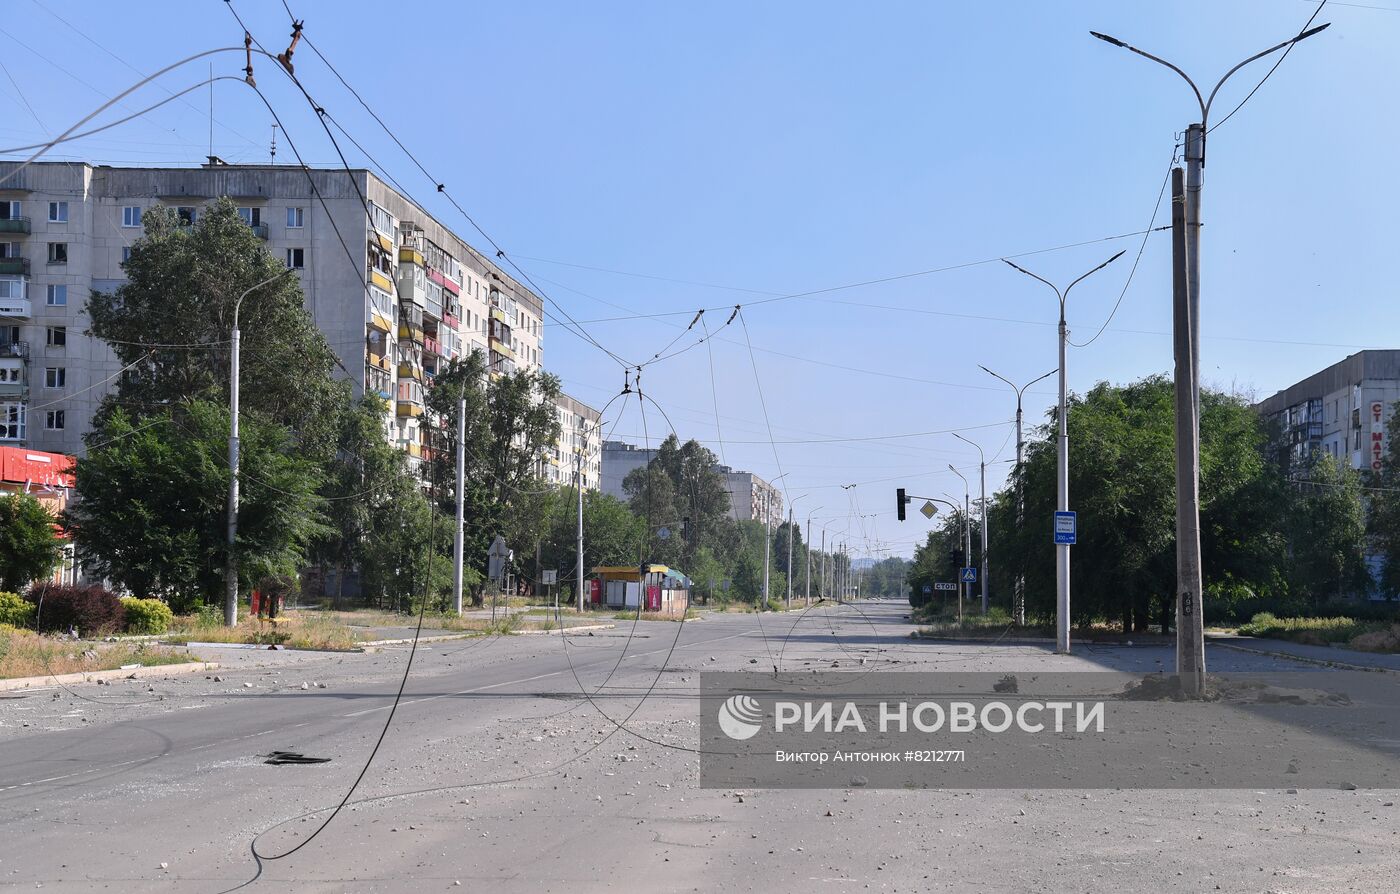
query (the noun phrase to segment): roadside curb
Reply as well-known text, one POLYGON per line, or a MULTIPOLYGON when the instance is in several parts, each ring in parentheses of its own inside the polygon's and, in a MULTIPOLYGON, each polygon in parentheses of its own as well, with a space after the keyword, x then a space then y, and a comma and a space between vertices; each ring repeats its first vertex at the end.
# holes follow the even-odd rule
MULTIPOLYGON (((459 633, 434 635, 419 637, 416 642, 421 643, 448 641, 468 638, 476 636, 478 632, 464 632, 459 633)), ((414 642, 414 637, 405 638, 365 641, 358 643, 361 648, 393 645, 410 644, 414 642)))
POLYGON ((5 691, 107 680, 156 677, 171 674, 188 674, 217 669, 221 666, 215 662, 194 662, 181 664, 144 666, 127 670, 119 669, 0 680, 0 691, 5 691))
POLYGON ((515 631, 514 634, 519 635, 560 635, 564 633, 571 633, 583 631, 614 629, 618 626, 615 624, 597 624, 595 625, 585 625, 573 626, 565 628, 558 628, 550 630, 529 630, 515 631))
POLYGON ((1362 671, 1400 674, 1400 670, 1381 666, 1354 664, 1338 660, 1314 658, 1283 651, 1278 651, 1255 648, 1225 642, 1209 637, 1205 641, 1210 644, 1247 653, 1291 660, 1326 667, 1331 667, 1362 671))

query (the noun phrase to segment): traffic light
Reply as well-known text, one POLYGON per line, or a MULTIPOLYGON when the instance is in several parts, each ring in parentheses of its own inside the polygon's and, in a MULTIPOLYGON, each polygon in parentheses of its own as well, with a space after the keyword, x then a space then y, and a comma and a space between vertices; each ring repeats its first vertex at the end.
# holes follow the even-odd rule
POLYGON ((688 516, 684 516, 682 520, 681 532, 683 541, 689 543, 691 540, 692 533, 691 528, 691 518, 688 516))
POLYGON ((897 488, 897 512, 898 520, 902 522, 906 519, 906 505, 908 501, 905 488, 897 488))

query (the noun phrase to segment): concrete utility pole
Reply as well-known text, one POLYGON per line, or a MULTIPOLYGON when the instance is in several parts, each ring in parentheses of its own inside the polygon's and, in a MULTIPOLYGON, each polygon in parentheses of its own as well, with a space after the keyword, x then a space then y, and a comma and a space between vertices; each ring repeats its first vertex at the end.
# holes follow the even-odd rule
POLYGON ((292 273, 294 268, 289 268, 258 283, 241 293, 235 301, 231 334, 230 373, 230 432, 228 440, 228 460, 230 468, 227 527, 227 551, 225 577, 225 625, 231 627, 237 625, 238 575, 236 543, 239 501, 240 444, 239 440, 240 384, 240 356, 241 334, 239 326, 239 311, 243 300, 254 291, 292 273))
MULTIPOLYGON (((965 557, 966 567, 974 567, 970 526, 970 493, 968 480, 950 463, 947 468, 963 481, 965 489, 964 500, 965 557)), ((970 601, 972 597, 972 586, 970 582, 965 585, 967 599, 970 601)), ((983 614, 986 611, 984 603, 983 614)))
POLYGON ((583 496, 583 475, 582 471, 583 457, 583 452, 578 452, 576 466, 577 528, 576 559, 576 581, 575 585, 577 609, 581 614, 584 610, 584 583, 583 496))
POLYGON ((464 395, 458 403, 456 469, 456 515, 454 535, 453 592, 455 611, 459 617, 463 611, 464 545, 465 508, 465 459, 466 403, 464 395))
MULTIPOLYGON (((1066 356, 1068 343, 1068 331, 1065 314, 1066 301, 1072 288, 1096 272, 1103 269, 1123 255, 1125 251, 1120 251, 1106 261, 1071 282, 1063 291, 1047 280, 1003 258, 1004 263, 1050 287, 1056 293, 1059 305, 1058 338, 1059 363, 1058 372, 1059 391, 1057 453, 1057 511, 1068 511, 1069 493, 1066 356)), ((1057 589, 1056 652, 1063 654, 1070 653, 1070 544, 1057 544, 1057 589)))
POLYGON ((788 537, 788 546, 787 569, 786 581, 787 585, 786 592, 786 607, 790 609, 792 598, 792 586, 793 568, 792 568, 794 532, 793 513, 793 508, 789 504, 788 537))
POLYGON ((825 527, 823 527, 821 533, 821 553, 819 589, 819 598, 824 597, 827 592, 827 567, 826 534, 825 527))
MULTIPOLYGON (((1291 46, 1330 27, 1326 22, 1245 59, 1226 72, 1203 100, 1201 90, 1183 70, 1169 62, 1108 35, 1090 31, 1092 36, 1169 68, 1187 82, 1195 97, 1200 113, 1200 122, 1189 124, 1186 131, 1184 184, 1180 167, 1173 169, 1173 321, 1175 354, 1178 504, 1177 509, 1177 675, 1184 693, 1200 696, 1204 688, 1205 667, 1202 604, 1202 568, 1199 533, 1199 504, 1200 260, 1201 194, 1209 116, 1213 102, 1224 83, 1246 65, 1291 46)), ((1216 125, 1222 123, 1243 105, 1243 101, 1216 125)))
POLYGON ((988 546, 989 541, 987 507, 986 480, 986 464, 984 452, 980 446, 954 431, 953 436, 975 447, 979 454, 980 483, 981 491, 980 503, 981 539, 981 610, 984 615, 989 612, 989 569, 988 546))
MULTIPOLYGON (((984 366, 978 365, 984 371, 1011 386, 1016 395, 1016 431, 1017 533, 1024 531, 1024 485, 1021 477, 1024 458, 1023 437, 1023 413, 1022 400, 1024 392, 1032 385, 1056 373, 1055 369, 1021 386, 1016 385, 1008 379, 984 366)), ((1025 625, 1025 583, 1024 574, 1018 572, 1015 580, 1013 600, 1013 616, 1018 625, 1025 625)))
POLYGON ((804 545, 806 557, 805 586, 805 605, 810 608, 811 602, 811 523, 813 514, 825 507, 819 506, 810 511, 807 520, 807 529, 806 540, 804 545))
POLYGON ((770 493, 765 489, 763 506, 764 518, 763 522, 765 537, 765 544, 762 595, 765 610, 769 597, 769 574, 771 543, 772 536, 769 522, 770 510, 770 493))

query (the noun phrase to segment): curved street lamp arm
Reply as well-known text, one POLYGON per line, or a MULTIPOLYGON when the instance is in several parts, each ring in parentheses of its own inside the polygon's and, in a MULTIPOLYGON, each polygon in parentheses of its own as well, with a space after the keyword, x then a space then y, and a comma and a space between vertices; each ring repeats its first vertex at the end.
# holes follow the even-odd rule
POLYGON ((1101 264, 1074 280, 1064 291, 1064 300, 1067 300, 1068 295, 1073 287, 1093 274, 1103 269, 1115 261, 1126 253, 1126 249, 1120 251, 1101 264))
POLYGON ((976 443, 956 432, 950 433, 956 438, 975 447, 978 451, 980 460, 982 465, 986 466, 985 455, 982 448, 976 443))
POLYGON ((1097 32, 1091 30, 1089 33, 1096 38, 1121 48, 1125 49, 1164 66, 1175 72, 1188 83, 1194 93, 1201 111, 1202 123, 1204 124, 1208 109, 1208 103, 1202 99, 1201 93, 1193 81, 1182 69, 1167 61, 1108 35, 1097 32))
MULTIPOLYGON (((1214 87, 1202 107, 1202 125, 1204 126, 1214 99, 1225 82, 1235 73, 1249 64, 1282 49, 1316 34, 1331 26, 1329 22, 1303 32, 1294 37, 1268 49, 1249 57, 1229 70, 1214 87)), ((1200 96, 1198 91, 1197 95, 1198 101, 1200 96)))
POLYGON ((991 375, 1007 384, 1015 390, 1019 390, 1017 386, 1012 382, 1010 380, 991 370, 984 365, 978 364, 979 368, 991 375))
POLYGON ((1055 374, 1059 371, 1058 368, 1052 370, 1033 380, 1027 383, 1019 390, 1018 394, 1022 393, 1031 386, 1055 374))
POLYGON ((1016 270, 1037 280, 1053 289, 1062 303, 1064 299, 1058 287, 1049 281, 1023 268, 1009 260, 1002 258, 1002 261, 1016 270))

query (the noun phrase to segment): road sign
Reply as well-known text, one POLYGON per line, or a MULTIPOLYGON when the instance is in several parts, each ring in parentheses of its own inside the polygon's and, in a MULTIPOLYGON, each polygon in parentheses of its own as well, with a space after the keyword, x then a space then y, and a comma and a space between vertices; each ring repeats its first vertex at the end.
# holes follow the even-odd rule
POLYGON ((493 541, 488 553, 488 577, 493 580, 499 581, 504 578, 506 565, 512 553, 501 535, 497 535, 493 541))
POLYGON ((957 584, 950 582, 936 582, 934 585, 934 589, 940 591, 955 591, 957 588, 957 584))
POLYGON ((959 580, 962 582, 967 583, 975 583, 977 580, 977 567, 965 567, 961 569, 959 580))
POLYGON ((542 570, 542 583, 546 585, 553 585, 557 584, 557 570, 542 570))
POLYGON ((920 511, 927 519, 932 519, 937 512, 936 506, 930 501, 926 501, 920 509, 920 511))
POLYGON ((657 534, 658 538, 664 541, 670 538, 671 532, 668 527, 663 526, 658 529, 657 534))
POLYGON ((1077 516, 1075 511, 1056 511, 1054 519, 1054 543, 1059 544, 1075 544, 1077 537, 1077 516))
POLYGON ((924 595, 929 595, 932 591, 932 587, 928 584, 924 584, 922 587, 922 591, 924 595))

